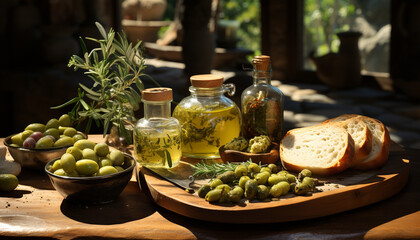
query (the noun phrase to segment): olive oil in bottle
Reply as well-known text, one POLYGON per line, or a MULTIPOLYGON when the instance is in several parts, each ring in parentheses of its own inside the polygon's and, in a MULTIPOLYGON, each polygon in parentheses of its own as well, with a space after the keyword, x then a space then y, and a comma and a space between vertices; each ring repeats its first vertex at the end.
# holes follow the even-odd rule
POLYGON ((223 95, 226 91, 233 96, 235 89, 234 84, 223 84, 223 77, 210 74, 204 75, 196 75, 191 77, 192 86, 190 88, 191 96, 183 99, 177 106, 174 111, 173 116, 179 120, 182 130, 182 151, 184 156, 199 158, 219 158, 219 147, 227 143, 240 135, 241 121, 241 116, 240 111, 236 104, 223 95))
POLYGON ((152 88, 142 91, 142 100, 144 104, 144 117, 137 122, 134 131, 134 154, 135 158, 139 164, 149 167, 156 167, 171 168, 177 166, 182 155, 181 144, 181 130, 180 125, 177 119, 171 117, 170 103, 172 99, 172 89, 168 88, 152 88))
POLYGON ((279 89, 272 86, 271 83, 271 61, 269 56, 261 55, 259 56, 255 56, 252 61, 253 67, 253 85, 244 90, 241 96, 242 121, 242 133, 246 139, 250 139, 256 136, 263 135, 269 136, 272 141, 279 142, 282 138, 284 133, 283 122, 284 94, 279 89))

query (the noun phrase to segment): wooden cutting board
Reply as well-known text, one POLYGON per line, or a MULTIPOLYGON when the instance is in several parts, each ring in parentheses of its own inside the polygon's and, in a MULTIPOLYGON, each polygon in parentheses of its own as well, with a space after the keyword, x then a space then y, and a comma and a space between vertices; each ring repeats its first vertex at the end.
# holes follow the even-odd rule
MULTIPOLYGON (((188 217, 207 221, 227 223, 261 223, 284 222, 315 218, 335 214, 368 205, 390 197, 399 192, 406 184, 409 174, 409 160, 402 158, 403 152, 399 145, 393 144, 390 151, 389 159, 386 165, 379 170, 365 171, 348 170, 336 176, 324 179, 331 183, 323 187, 323 191, 314 193, 310 196, 297 196, 290 194, 284 197, 266 202, 256 201, 243 201, 237 204, 217 204, 206 202, 203 198, 199 198, 196 193, 190 194, 157 176, 146 169, 140 167, 137 174, 138 181, 142 190, 152 198, 155 203, 169 210, 188 217)), ((192 174, 191 167, 185 163, 181 163, 174 171, 179 173, 179 178, 187 178, 192 174)), ((197 163, 195 159, 183 159, 189 163, 197 163)))

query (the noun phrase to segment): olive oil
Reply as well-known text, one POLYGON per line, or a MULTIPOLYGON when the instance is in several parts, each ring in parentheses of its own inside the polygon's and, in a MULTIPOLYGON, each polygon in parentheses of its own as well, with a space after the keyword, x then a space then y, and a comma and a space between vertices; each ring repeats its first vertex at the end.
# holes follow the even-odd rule
POLYGON ((134 156, 139 165, 151 167, 170 168, 177 166, 182 155, 181 142, 181 128, 177 119, 171 117, 170 103, 172 99, 172 89, 168 88, 150 88, 142 91, 142 101, 144 104, 144 118, 141 118, 136 124, 134 130, 134 135, 133 139, 134 145, 134 156))
POLYGON ((191 157, 206 158, 215 158, 219 157, 218 152, 219 147, 227 143, 234 138, 239 136, 240 132, 240 112, 236 105, 228 108, 213 108, 207 109, 203 107, 187 108, 180 107, 175 109, 173 116, 179 120, 182 130, 182 143, 183 155, 191 157))
POLYGON ((135 132, 134 151, 135 157, 140 164, 152 167, 161 167, 170 168, 178 165, 180 159, 182 154, 181 145, 181 141, 180 132, 176 130, 166 130, 161 133, 143 131, 143 132, 135 132))

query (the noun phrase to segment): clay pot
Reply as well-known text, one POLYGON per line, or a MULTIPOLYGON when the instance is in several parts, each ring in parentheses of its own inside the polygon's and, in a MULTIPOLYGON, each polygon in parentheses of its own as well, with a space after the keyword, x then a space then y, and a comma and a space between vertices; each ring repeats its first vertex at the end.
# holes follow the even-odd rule
POLYGON ((361 68, 360 55, 358 47, 358 41, 361 36, 361 32, 344 32, 336 34, 340 40, 340 45, 338 53, 329 53, 323 56, 315 57, 313 51, 309 57, 316 66, 317 71, 316 72, 319 79, 331 88, 340 89, 360 86, 362 80, 361 73, 361 68))

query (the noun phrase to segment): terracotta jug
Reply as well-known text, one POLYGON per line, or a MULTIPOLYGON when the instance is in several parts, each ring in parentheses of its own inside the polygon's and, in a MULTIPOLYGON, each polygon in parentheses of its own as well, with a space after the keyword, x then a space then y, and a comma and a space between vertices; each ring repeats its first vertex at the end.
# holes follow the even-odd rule
POLYGON ((339 51, 336 53, 329 53, 323 56, 317 57, 314 56, 314 52, 311 52, 309 58, 316 66, 317 77, 323 82, 331 88, 340 89, 360 86, 362 80, 361 73, 360 55, 358 45, 358 41, 362 34, 359 32, 342 32, 337 34, 340 41, 339 51))

